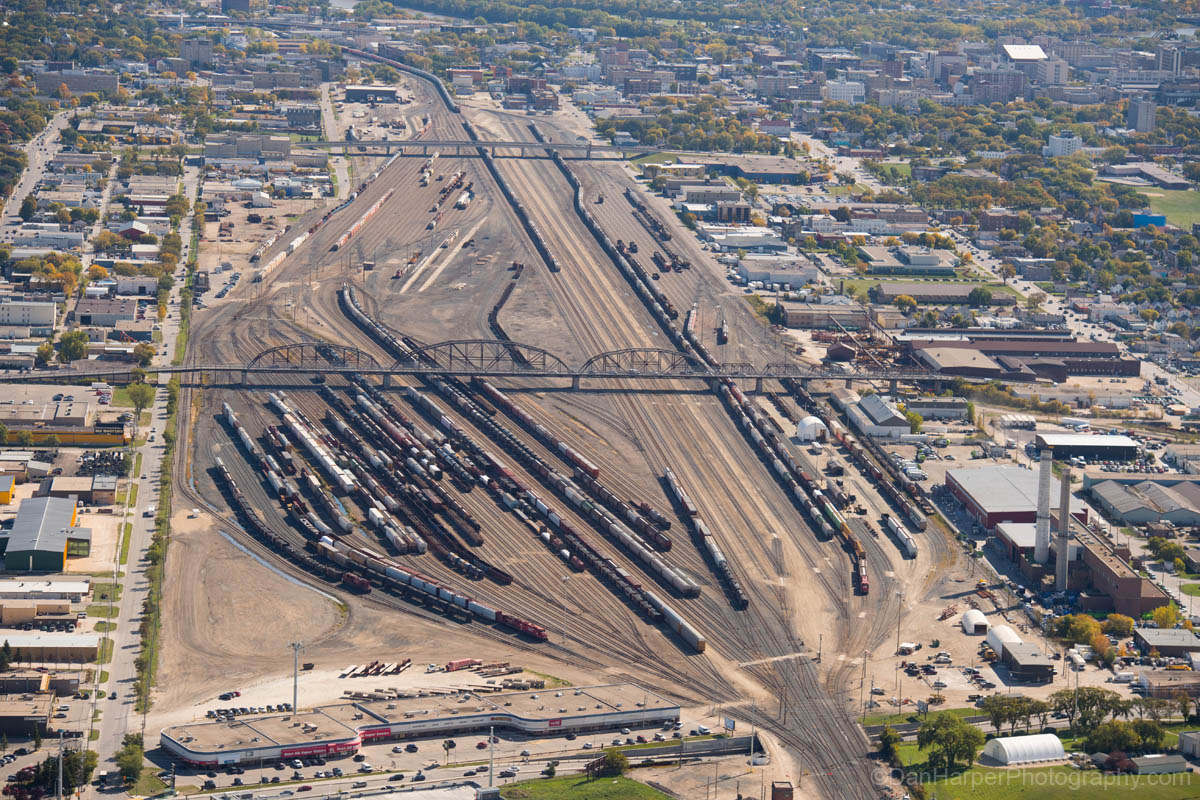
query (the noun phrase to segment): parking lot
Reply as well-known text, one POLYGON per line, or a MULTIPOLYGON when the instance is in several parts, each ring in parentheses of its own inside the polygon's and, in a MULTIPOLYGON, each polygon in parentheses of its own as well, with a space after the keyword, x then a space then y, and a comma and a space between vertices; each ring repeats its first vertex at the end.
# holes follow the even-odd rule
MULTIPOLYGON (((279 786, 281 796, 312 791, 323 792, 393 783, 407 785, 427 780, 468 779, 493 773, 502 780, 531 777, 540 773, 550 761, 584 757, 612 746, 648 748, 657 742, 670 744, 680 739, 711 736, 713 731, 699 723, 680 723, 678 727, 669 725, 537 738, 497 730, 490 743, 486 735, 470 735, 365 745, 352 757, 294 759, 284 763, 275 762, 195 770, 182 765, 177 766, 177 787, 195 787, 199 791, 216 791, 242 787, 279 786)), ((159 761, 163 770, 169 769, 169 761, 159 761)), ((158 761, 153 752, 150 759, 158 761)))

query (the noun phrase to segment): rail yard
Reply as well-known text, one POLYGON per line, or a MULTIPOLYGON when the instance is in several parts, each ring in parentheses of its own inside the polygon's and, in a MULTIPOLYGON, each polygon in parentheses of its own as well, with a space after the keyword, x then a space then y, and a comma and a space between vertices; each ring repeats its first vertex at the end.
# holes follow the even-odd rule
MULTIPOLYGON (((930 500, 883 456, 847 432, 823 401, 797 380, 763 398, 732 380, 655 382, 653 392, 629 394, 614 380, 596 379, 577 392, 548 379, 392 376, 313 379, 300 371, 183 393, 180 407, 191 424, 179 457, 188 477, 177 490, 250 555, 291 579, 334 595, 389 636, 443 638, 481 653, 522 651, 582 673, 634 682, 689 705, 713 705, 772 736, 793 773, 824 797, 876 797, 878 792, 851 695, 864 653, 886 641, 898 626, 902 597, 923 597, 954 563, 954 549, 926 519, 930 500), (828 481, 779 423, 809 414, 820 416, 888 522, 853 514, 851 492, 828 481)), ((188 363, 243 363, 276 346, 280 357, 345 363, 347 351, 381 365, 419 360, 424 342, 482 339, 541 346, 577 363, 597 353, 630 352, 649 360, 672 352, 703 368, 731 362, 781 363, 791 356, 714 269, 692 237, 671 234, 679 224, 643 202, 620 162, 565 159, 559 154, 490 155, 487 141, 556 141, 569 133, 523 116, 463 109, 429 76, 394 62, 424 124, 410 131, 413 138, 480 141, 478 154, 358 158, 367 176, 339 207, 312 209, 255 253, 254 277, 194 317, 188 363)), ((178 593, 188 593, 186 568, 175 562, 171 571, 178 593)), ((513 345, 503 357, 518 363, 524 351, 513 345)))

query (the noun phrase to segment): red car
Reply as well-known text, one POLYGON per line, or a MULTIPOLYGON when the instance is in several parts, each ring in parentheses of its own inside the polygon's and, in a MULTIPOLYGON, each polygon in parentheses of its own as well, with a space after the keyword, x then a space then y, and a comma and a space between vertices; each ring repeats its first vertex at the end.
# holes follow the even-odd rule
POLYGON ((485 749, 488 747, 487 741, 481 741, 477 743, 476 748, 480 750, 485 749))
POLYGON ((310 785, 303 785, 298 787, 296 791, 304 792, 305 791, 310 791, 314 788, 310 785))

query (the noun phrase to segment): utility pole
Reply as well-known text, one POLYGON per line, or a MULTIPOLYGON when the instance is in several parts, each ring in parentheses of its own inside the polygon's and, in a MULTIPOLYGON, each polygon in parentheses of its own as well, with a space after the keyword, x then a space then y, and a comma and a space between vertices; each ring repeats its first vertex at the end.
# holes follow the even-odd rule
POLYGON ((292 642, 288 645, 293 651, 294 660, 293 677, 293 698, 292 711, 293 715, 298 713, 298 670, 299 664, 298 659, 299 653, 303 647, 302 643, 298 642, 292 642))
POLYGON ((489 728, 489 783, 489 787, 494 786, 494 738, 494 725, 489 728))
POLYGON ((60 729, 60 736, 58 760, 57 771, 57 794, 58 800, 63 800, 63 749, 65 732, 60 729))

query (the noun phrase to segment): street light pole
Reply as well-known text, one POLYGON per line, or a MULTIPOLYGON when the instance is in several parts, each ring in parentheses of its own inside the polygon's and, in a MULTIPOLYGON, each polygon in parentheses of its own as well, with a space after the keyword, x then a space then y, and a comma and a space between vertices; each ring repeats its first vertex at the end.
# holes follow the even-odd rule
POLYGON ((292 642, 288 645, 293 651, 294 660, 293 677, 293 694, 292 715, 298 713, 298 655, 303 646, 301 642, 292 642))

